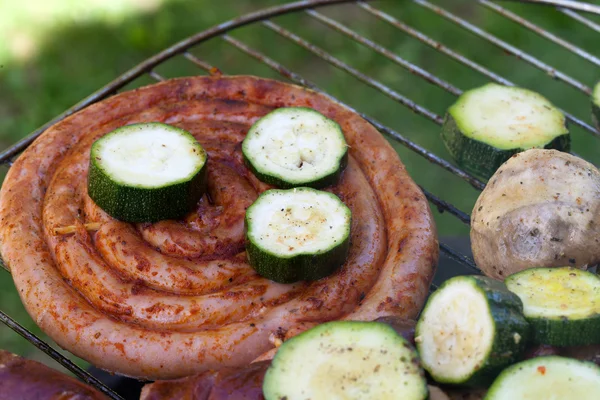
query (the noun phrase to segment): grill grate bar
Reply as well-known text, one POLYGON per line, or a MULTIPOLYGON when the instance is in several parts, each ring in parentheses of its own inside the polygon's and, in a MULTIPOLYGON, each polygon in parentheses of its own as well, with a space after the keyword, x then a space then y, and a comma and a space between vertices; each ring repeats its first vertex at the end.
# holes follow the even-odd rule
POLYGON ((522 17, 494 3, 487 0, 479 0, 479 3, 486 7, 503 16, 523 26, 544 38, 568 50, 582 58, 597 66, 600 66, 600 59, 584 50, 561 38, 545 30, 522 17))
MULTIPOLYGON (((359 1, 357 5, 368 12, 411 36, 466 66, 497 83, 509 86, 516 86, 513 82, 499 75, 467 58, 436 41, 415 29, 407 25, 390 15, 367 4, 359 1)), ((600 133, 592 126, 564 110, 561 110, 568 120, 595 136, 600 137, 600 133)))
POLYGON ((491 34, 488 33, 476 26, 463 19, 458 17, 442 8, 431 3, 425 0, 413 0, 413 2, 430 10, 481 38, 485 39, 508 53, 513 55, 517 58, 523 60, 537 68, 545 72, 550 76, 556 79, 564 82, 588 95, 591 95, 591 89, 582 83, 543 62, 527 53, 526 53, 491 34))
POLYGON ((600 33, 600 24, 598 24, 590 20, 571 10, 567 9, 560 9, 560 11, 564 14, 577 21, 583 24, 589 28, 599 33, 600 33))
POLYGON ((443 159, 430 152, 417 144, 409 140, 399 133, 365 114, 358 111, 323 91, 318 86, 286 68, 272 59, 261 53, 253 49, 246 44, 228 35, 222 35, 224 40, 238 49, 265 64, 283 76, 299 84, 320 92, 358 114, 374 126, 380 131, 391 137, 409 149, 422 156, 429 161, 443 168, 459 177, 467 182, 477 189, 481 190, 486 186, 483 182, 443 159))
POLYGON ((471 271, 477 274, 481 273, 480 269, 478 268, 472 258, 466 256, 455 250, 451 247, 443 242, 439 242, 440 249, 446 254, 453 260, 462 264, 468 268, 471 271))
POLYGON ((470 225, 470 215, 462 211, 450 203, 445 201, 434 195, 428 191, 420 185, 419 186, 420 188, 431 203, 435 205, 440 213, 447 211, 456 217, 462 222, 467 225, 470 225))
MULTIPOLYGON (((323 93, 332 99, 360 115, 382 132, 431 162, 458 176, 480 190, 485 186, 483 182, 404 137, 399 133, 323 92, 317 86, 273 60, 226 34, 235 28, 259 21, 277 33, 303 47, 324 60, 439 125, 443 122, 441 117, 388 87, 344 63, 311 43, 267 20, 274 16, 327 4, 350 3, 350 0, 304 0, 259 11, 224 23, 190 37, 168 48, 133 68, 38 129, 0 154, 0 163, 12 165, 12 158, 23 150, 48 127, 77 111, 112 94, 145 73, 157 81, 166 79, 152 69, 179 54, 212 75, 220 72, 211 65, 198 58, 188 51, 192 46, 220 35, 228 43, 265 64, 290 80, 323 93)), ((578 81, 452 14, 424 0, 412 0, 418 4, 435 12, 445 18, 547 73, 553 77, 589 95, 591 89, 578 81)), ((346 26, 313 10, 307 10, 309 16, 371 49, 417 76, 455 95, 460 95, 460 89, 413 64, 387 49, 355 32, 346 26)), ((505 85, 515 84, 388 15, 362 2, 356 2, 359 7, 455 60, 492 80, 505 85)), ((97 388, 112 399, 122 398, 0 310, 0 320, 72 372, 83 381, 97 388)), ((518 23, 600 67, 600 59, 513 13, 487 0, 478 0, 481 4, 518 23)), ((428 200, 442 212, 448 211, 462 222, 468 224, 471 216, 422 188, 428 200)), ((445 243, 439 242, 440 250, 473 272, 480 273, 471 257, 465 256, 445 243)), ((572 5, 583 11, 594 11, 600 7, 564 0, 536 0, 535 3, 564 6, 572 5)), ((600 25, 570 10, 558 10, 600 34, 600 25)), ((565 114, 573 123, 600 137, 592 126, 565 112, 565 114)), ((1 260, 0 266, 10 272, 1 260)), ((438 285, 431 285, 434 290, 438 285)))
MULTIPOLYGON (((290 70, 244 43, 227 35, 222 35, 223 39, 228 43, 240 50, 265 64, 283 76, 301 85, 324 94, 333 100, 343 105, 352 111, 357 113, 366 120, 382 132, 387 134, 404 144, 405 138, 396 132, 376 121, 366 115, 355 110, 351 107, 325 92, 322 91, 318 86, 302 77, 298 74, 290 70)), ((440 242, 440 249, 447 254, 451 259, 462 264, 469 269, 479 274, 479 270, 472 259, 463 255, 444 244, 440 242)), ((463 222, 469 221, 470 217, 465 213, 448 203, 440 199, 428 192, 424 191, 429 200, 438 207, 450 212, 463 222)), ((436 160, 440 160, 432 154, 433 159, 431 161, 437 164, 436 160)), ((407 141, 411 145, 420 148, 414 143, 407 141)), ((483 188, 484 184, 480 182, 481 186, 479 189, 483 188)))
POLYGON ((402 58, 385 48, 353 31, 346 26, 314 10, 307 10, 307 14, 335 30, 358 42, 382 55, 398 65, 403 67, 413 74, 422 78, 429 82, 442 88, 448 92, 457 96, 462 95, 462 90, 430 73, 418 66, 402 58))
POLYGON ((123 398, 96 378, 75 364, 69 359, 57 351, 48 344, 39 338, 24 327, 1 310, 0 311, 0 321, 34 345, 43 352, 55 360, 85 383, 93 386, 111 399, 118 400, 124 400, 123 398))
POLYGON ((150 70, 149 72, 148 70, 148 75, 154 79, 160 82, 166 80, 166 79, 159 74, 152 70, 150 70))
POLYGON ((460 63, 476 71, 482 75, 498 83, 509 86, 514 86, 514 83, 454 51, 446 46, 404 23, 392 16, 366 3, 358 2, 357 6, 368 12, 377 18, 391 25, 412 37, 433 48, 460 63))
POLYGON ((316 55, 329 63, 353 76, 362 82, 380 91, 394 100, 402 104, 416 113, 422 115, 439 125, 443 123, 444 118, 417 104, 411 100, 388 87, 384 85, 380 82, 364 74, 331 55, 320 48, 301 38, 295 34, 270 21, 264 21, 263 25, 274 31, 280 35, 290 40, 316 55))
MULTIPOLYGON (((379 130, 387 134, 394 133, 394 135, 401 136, 397 133, 377 122, 364 114, 358 112, 348 105, 340 101, 322 90, 315 84, 307 80, 298 74, 286 68, 272 59, 252 48, 243 42, 225 34, 222 39, 239 50, 265 64, 286 78, 294 82, 323 94, 353 111, 359 114, 373 125, 379 130)), ((470 225, 470 216, 453 205, 439 198, 419 185, 420 188, 428 200, 435 205, 440 213, 447 211, 465 224, 470 225)), ((472 259, 454 250, 449 246, 440 242, 440 249, 445 253, 453 260, 460 263, 473 272, 480 274, 480 271, 472 259)), ((214 67, 192 55, 195 60, 185 57, 203 69, 214 69, 214 67), (210 68, 202 67, 206 66, 210 68)), ((432 289, 437 289, 437 285, 432 285, 432 289)))
POLYGON ((206 70, 204 71, 209 72, 215 68, 210 64, 202 60, 201 60, 188 51, 187 51, 183 53, 183 56, 190 61, 200 68, 206 70))

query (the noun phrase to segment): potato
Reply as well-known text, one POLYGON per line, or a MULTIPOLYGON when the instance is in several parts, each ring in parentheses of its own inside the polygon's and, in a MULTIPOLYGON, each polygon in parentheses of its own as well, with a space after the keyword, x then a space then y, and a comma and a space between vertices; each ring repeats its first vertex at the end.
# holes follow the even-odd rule
POLYGON ((487 276, 502 279, 511 274, 532 267, 555 267, 568 265, 583 268, 596 263, 600 260, 600 172, 591 164, 572 155, 554 150, 532 149, 515 155, 499 168, 492 177, 476 202, 471 219, 471 243, 475 262, 487 276))

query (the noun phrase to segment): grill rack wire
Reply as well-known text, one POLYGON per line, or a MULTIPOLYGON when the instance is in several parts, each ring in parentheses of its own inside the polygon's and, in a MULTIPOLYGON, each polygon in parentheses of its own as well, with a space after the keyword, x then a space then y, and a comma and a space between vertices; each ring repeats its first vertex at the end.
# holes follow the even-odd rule
MULTIPOLYGON (((363 73, 310 42, 272 21, 271 18, 295 12, 303 11, 311 18, 382 56, 416 76, 456 96, 461 94, 462 90, 358 33, 342 23, 317 11, 318 7, 346 3, 352 3, 363 12, 432 48, 493 82, 513 86, 512 82, 426 35, 399 19, 363 1, 349 0, 302 0, 251 13, 215 26, 181 41, 139 64, 53 119, 7 149, 0 153, 0 165, 10 167, 18 155, 49 127, 70 115, 92 104, 117 93, 121 89, 138 78, 146 75, 159 82, 166 79, 154 70, 164 62, 177 57, 182 57, 207 73, 213 75, 223 73, 218 68, 192 54, 191 48, 219 36, 225 43, 267 66, 291 82, 323 93, 332 99, 355 111, 385 135, 437 166, 455 175, 479 191, 485 187, 485 183, 469 173, 424 148, 393 129, 333 97, 308 80, 243 41, 230 36, 228 32, 247 25, 258 23, 361 82, 377 90, 396 102, 438 125, 443 124, 443 117, 418 104, 379 81, 363 73)), ((589 98, 592 91, 590 87, 439 6, 426 0, 411 0, 412 2, 488 42, 510 55, 544 72, 551 78, 572 87, 589 98)), ((0 321, 52 358, 84 382, 96 388, 112 399, 124 400, 120 395, 28 330, 0 309, 0 321)), ((595 66, 600 68, 600 58, 595 56, 494 2, 487 0, 475 0, 478 4, 531 31, 550 42, 567 50, 595 66)), ((600 5, 570 0, 511 0, 517 2, 548 6, 576 21, 592 32, 600 33, 600 24, 582 14, 588 13, 600 15, 600 5)), ((470 221, 470 215, 421 187, 428 200, 441 213, 446 211, 468 227, 470 221)), ((480 273, 471 257, 461 253, 446 243, 440 242, 440 250, 450 259, 460 264, 471 273, 480 273)), ((565 112, 570 123, 599 138, 600 134, 588 123, 570 114, 565 112)), ((5 271, 10 272, 1 260, 0 265, 5 271)))

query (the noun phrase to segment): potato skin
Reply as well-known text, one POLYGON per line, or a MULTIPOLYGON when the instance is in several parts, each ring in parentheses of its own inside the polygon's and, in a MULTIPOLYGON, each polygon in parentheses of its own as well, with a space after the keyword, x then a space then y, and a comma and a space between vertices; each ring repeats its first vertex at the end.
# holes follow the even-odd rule
POLYGON ((600 261, 600 171, 590 163, 572 155, 554 150, 531 149, 515 155, 499 168, 492 177, 476 202, 471 219, 471 230, 470 234, 473 254, 476 263, 486 275, 501 280, 509 275, 531 267, 549 267, 570 266, 585 268, 600 261))

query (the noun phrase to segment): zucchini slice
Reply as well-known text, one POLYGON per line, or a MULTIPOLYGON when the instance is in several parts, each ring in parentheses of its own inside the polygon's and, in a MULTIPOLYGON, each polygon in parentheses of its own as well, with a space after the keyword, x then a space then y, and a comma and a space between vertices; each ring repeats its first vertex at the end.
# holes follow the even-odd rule
POLYGON ((337 123, 312 109, 301 107, 280 108, 268 114, 256 122, 250 129, 242 144, 242 151, 246 162, 253 173, 263 182, 282 188, 290 188, 302 186, 317 188, 322 188, 336 183, 347 163, 348 147, 341 129, 337 123))
POLYGON ((151 222, 182 217, 194 207, 205 191, 207 178, 207 153, 191 134, 181 129, 161 123, 142 123, 125 126, 117 129, 99 139, 92 145, 88 177, 88 194, 98 206, 116 219, 131 222, 151 222))
POLYGON ((600 132, 600 82, 598 82, 594 88, 592 95, 592 118, 597 130, 600 132))
POLYGON ((536 148, 556 149, 567 152, 570 148, 570 136, 566 126, 566 120, 564 114, 556 108, 545 98, 539 94, 525 89, 492 84, 486 85, 463 93, 459 98, 448 110, 442 130, 442 138, 447 148, 458 164, 466 170, 485 179, 490 178, 501 165, 516 153, 527 149, 536 148))
POLYGON ((331 274, 345 262, 349 249, 351 221, 351 210, 334 194, 309 188, 295 188, 287 190, 267 190, 247 209, 245 218, 246 234, 246 249, 249 264, 262 276, 280 283, 288 283, 304 280, 316 280, 331 274))
POLYGON ((374 322, 336 321, 319 325, 283 343, 277 352, 265 375, 263 385, 263 393, 266 400, 344 399, 369 400, 422 400, 428 397, 427 383, 423 372, 418 363, 417 354, 410 344, 386 324, 374 322))
POLYGON ((561 399, 594 400, 600 399, 600 368, 592 363, 556 356, 545 356, 523 361, 508 368, 501 373, 491 386, 484 400, 501 400, 550 399, 563 400, 561 399))
POLYGON ((538 344, 545 344, 557 346, 572 346, 600 344, 600 277, 590 272, 568 267, 561 268, 534 268, 525 270, 509 276, 505 281, 508 289, 520 297, 524 306, 524 314, 532 327, 533 341, 538 344))
POLYGON ((481 276, 459 276, 448 280, 431 295, 417 323, 415 340, 424 367, 437 382, 477 387, 487 385, 505 367, 518 359, 525 350, 529 333, 529 326, 522 313, 522 304, 520 298, 509 291, 504 284, 493 279, 481 276))

